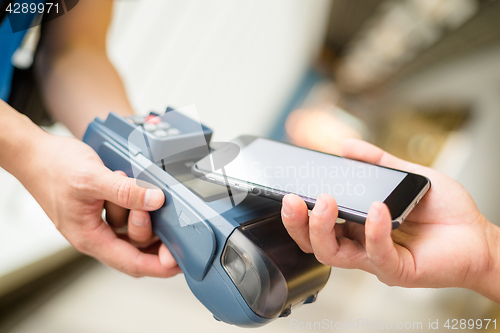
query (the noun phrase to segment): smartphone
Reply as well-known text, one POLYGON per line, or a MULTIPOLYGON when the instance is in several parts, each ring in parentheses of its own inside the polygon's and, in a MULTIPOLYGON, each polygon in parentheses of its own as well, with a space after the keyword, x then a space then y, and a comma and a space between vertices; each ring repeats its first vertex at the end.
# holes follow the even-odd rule
POLYGON ((317 198, 322 193, 328 193, 336 199, 339 211, 338 217, 346 220, 364 224, 371 203, 375 201, 384 202, 388 207, 392 216, 393 228, 397 228, 432 185, 429 179, 421 175, 362 162, 299 147, 289 144, 255 136, 240 136, 231 142, 221 146, 193 165, 192 172, 197 176, 206 180, 280 201, 285 194, 293 193, 301 197, 306 203, 309 209, 313 208, 317 198))

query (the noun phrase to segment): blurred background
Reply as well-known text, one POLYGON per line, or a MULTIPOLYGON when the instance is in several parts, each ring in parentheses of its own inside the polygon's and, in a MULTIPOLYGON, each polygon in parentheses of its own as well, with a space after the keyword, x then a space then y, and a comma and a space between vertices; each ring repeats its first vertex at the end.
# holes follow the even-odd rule
MULTIPOLYGON (((471 194, 483 214, 494 223, 499 223, 500 175, 497 170, 500 161, 500 2, 492 0, 248 0, 183 0, 117 0, 115 4, 113 22, 109 32, 108 47, 110 57, 124 79, 131 100, 138 113, 164 110, 168 105, 179 107, 195 104, 203 122, 214 130, 216 141, 229 140, 241 134, 261 135, 337 154, 343 140, 352 137, 365 139, 402 158, 437 169, 457 179, 471 194)), ((182 276, 166 280, 128 277, 76 252, 60 235, 35 201, 13 177, 0 170, 0 332, 214 332, 231 332, 239 329, 216 321, 190 292, 182 276)), ((333 269, 330 280, 315 304, 298 308, 289 316, 257 330, 263 332, 293 331, 292 321, 311 322, 326 319, 336 322, 363 320, 373 322, 423 322, 424 331, 430 321, 453 319, 500 318, 499 306, 472 292, 458 289, 407 289, 385 286, 374 277, 361 271, 333 269)), ((46 128, 59 135, 69 135, 60 124, 46 128)), ((364 326, 360 331, 378 330, 364 326)))

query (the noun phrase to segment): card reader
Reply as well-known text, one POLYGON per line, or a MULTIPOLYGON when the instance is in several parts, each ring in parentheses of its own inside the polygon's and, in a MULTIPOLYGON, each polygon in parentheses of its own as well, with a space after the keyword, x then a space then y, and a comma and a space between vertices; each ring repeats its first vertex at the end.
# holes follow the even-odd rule
MULTIPOLYGON (((305 254, 289 236, 282 223, 280 213, 281 203, 265 198, 249 195, 247 189, 238 188, 233 185, 221 186, 195 177, 191 172, 192 165, 209 153, 212 130, 180 112, 167 107, 167 112, 161 115, 151 113, 148 117, 136 116, 125 118, 111 112, 105 121, 97 118, 89 125, 83 140, 97 152, 105 165, 112 170, 122 170, 130 177, 153 184, 164 192, 166 200, 164 205, 150 215, 154 232, 168 248, 178 263, 192 292, 218 320, 242 327, 254 327, 261 326, 279 317, 288 316, 294 306, 313 302, 329 278, 331 268, 318 262, 313 254, 305 254)), ((230 161, 217 161, 223 164, 230 161)))

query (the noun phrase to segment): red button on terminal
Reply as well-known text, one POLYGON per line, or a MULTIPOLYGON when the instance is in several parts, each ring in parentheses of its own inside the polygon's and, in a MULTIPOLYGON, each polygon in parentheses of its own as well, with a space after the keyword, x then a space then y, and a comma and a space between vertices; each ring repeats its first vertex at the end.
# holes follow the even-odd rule
POLYGON ((148 117, 147 115, 146 122, 152 124, 157 124, 161 123, 161 121, 160 117, 153 115, 149 115, 148 117))

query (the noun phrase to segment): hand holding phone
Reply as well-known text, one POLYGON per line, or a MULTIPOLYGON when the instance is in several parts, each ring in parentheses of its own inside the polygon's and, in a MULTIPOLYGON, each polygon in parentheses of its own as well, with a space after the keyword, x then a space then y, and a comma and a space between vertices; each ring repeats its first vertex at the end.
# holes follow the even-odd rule
POLYGON ((258 195, 278 200, 290 193, 300 196, 306 203, 309 209, 313 208, 319 195, 326 192, 336 199, 340 218, 364 224, 370 204, 375 201, 385 202, 389 208, 392 217, 393 227, 397 228, 430 187, 430 182, 426 177, 409 172, 379 166, 307 149, 280 142, 253 136, 241 136, 223 146, 196 163, 192 171, 210 181, 220 184, 234 186, 258 195), (221 159, 228 163, 220 163, 221 159))
POLYGON ((397 230, 391 230, 391 218, 387 206, 380 202, 373 203, 369 209, 365 226, 354 223, 336 224, 337 205, 332 196, 322 195, 309 217, 306 205, 302 199, 293 195, 288 195, 283 199, 282 219, 289 233, 305 252, 314 252, 319 261, 330 266, 346 268, 358 268, 374 274, 383 282, 392 286, 415 287, 460 287, 474 290, 500 304, 500 286, 498 282, 500 275, 500 248, 499 244, 500 228, 492 224, 480 213, 471 197, 463 187, 453 179, 432 169, 401 160, 368 143, 357 140, 348 140, 343 145, 342 156, 383 166, 425 175, 432 181, 432 188, 397 230))

